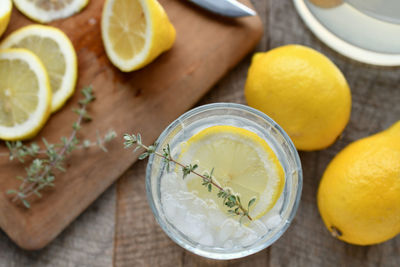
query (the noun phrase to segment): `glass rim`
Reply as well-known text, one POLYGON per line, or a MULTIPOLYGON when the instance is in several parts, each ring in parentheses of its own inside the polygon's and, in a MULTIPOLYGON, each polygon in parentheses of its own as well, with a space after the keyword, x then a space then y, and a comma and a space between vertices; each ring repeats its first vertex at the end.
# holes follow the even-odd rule
POLYGON ((243 110, 254 114, 261 117, 274 126, 274 127, 283 137, 289 148, 290 152, 294 155, 294 159, 297 169, 298 181, 294 203, 289 212, 289 216, 284 224, 273 236, 257 246, 242 251, 226 253, 198 250, 183 239, 178 237, 167 228, 167 222, 161 218, 157 208, 155 207, 155 203, 151 188, 151 182, 150 175, 154 158, 153 154, 149 157, 146 169, 146 191, 147 199, 156 220, 164 232, 177 244, 183 248, 197 255, 211 259, 226 260, 240 258, 254 254, 266 248, 272 244, 282 236, 289 226, 294 218, 298 209, 302 193, 303 181, 302 167, 299 155, 293 143, 285 131, 272 119, 262 112, 254 108, 241 104, 220 102, 222 103, 215 103, 202 105, 194 108, 184 113, 167 126, 157 139, 157 144, 156 151, 159 147, 159 146, 172 130, 184 120, 194 115, 207 110, 223 108, 243 110))
POLYGON ((318 38, 325 44, 332 49, 341 54, 349 58, 363 63, 380 66, 388 66, 388 67, 400 65, 400 54, 378 52, 359 47, 341 38, 334 33, 329 30, 317 19, 307 6, 305 2, 307 0, 293 0, 297 12, 303 21, 306 25, 315 35, 318 38))

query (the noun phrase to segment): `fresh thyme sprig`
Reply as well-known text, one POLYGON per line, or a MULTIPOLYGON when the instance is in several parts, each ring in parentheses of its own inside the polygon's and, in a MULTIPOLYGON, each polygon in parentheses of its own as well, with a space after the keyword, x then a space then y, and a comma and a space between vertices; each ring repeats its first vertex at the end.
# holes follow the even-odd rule
MULTIPOLYGON (((18 176, 17 179, 23 181, 17 189, 9 189, 6 194, 13 195, 12 202, 20 201, 28 209, 31 205, 28 199, 34 194, 38 197, 42 197, 41 191, 48 187, 54 187, 55 175, 55 171, 58 170, 62 172, 66 171, 63 166, 63 162, 67 156, 74 150, 96 146, 100 147, 102 150, 107 151, 105 144, 115 138, 117 134, 113 131, 109 131, 103 138, 98 133, 96 141, 86 140, 82 142, 77 138, 77 134, 81 128, 81 123, 92 120, 87 111, 87 107, 89 103, 93 102, 95 98, 91 87, 87 87, 82 90, 84 98, 79 101, 80 108, 72 110, 79 115, 77 121, 73 123, 71 135, 67 138, 62 136, 60 144, 50 144, 45 138, 41 139, 46 149, 42 149, 34 142, 30 146, 24 145, 21 141, 11 142, 6 142, 9 152, 9 160, 17 159, 24 164, 27 157, 34 158, 26 170, 26 177, 18 176), (35 158, 39 156, 44 156, 41 158, 35 158)), ((6 156, 3 152, 0 156, 6 156)))
MULTIPOLYGON (((38 143, 32 142, 29 146, 20 141, 6 141, 5 143, 10 152, 6 153, 0 153, 0 156, 9 156, 9 160, 12 161, 17 158, 21 163, 24 163, 27 157, 34 157, 47 154, 47 149, 41 149, 38 143)), ((116 137, 116 132, 110 129, 104 136, 100 136, 97 131, 96 141, 92 141, 87 139, 83 140, 82 144, 77 144, 74 149, 79 149, 88 148, 96 146, 100 147, 104 152, 108 151, 104 144, 109 142, 116 137)), ((60 148, 64 144, 60 143, 58 144, 54 144, 54 148, 60 148)))
POLYGON ((166 164, 167 171, 169 171, 171 161, 182 168, 183 176, 183 180, 191 173, 192 173, 202 178, 202 185, 206 187, 209 192, 212 192, 213 187, 217 188, 218 191, 217 196, 222 199, 224 204, 229 208, 228 213, 236 216, 240 216, 240 222, 246 216, 249 220, 253 220, 249 214, 250 207, 255 203, 256 198, 253 198, 248 202, 247 209, 242 205, 239 195, 235 194, 228 188, 224 188, 215 182, 213 177, 214 167, 209 173, 205 173, 201 174, 195 170, 198 168, 198 164, 191 164, 185 165, 173 159, 171 153, 169 144, 164 148, 162 154, 156 151, 157 144, 147 146, 142 143, 142 139, 140 134, 135 135, 133 134, 124 134, 124 144, 125 148, 129 148, 136 145, 134 152, 142 148, 146 151, 139 156, 140 161, 146 158, 150 155, 153 154, 158 156, 162 158, 166 164))

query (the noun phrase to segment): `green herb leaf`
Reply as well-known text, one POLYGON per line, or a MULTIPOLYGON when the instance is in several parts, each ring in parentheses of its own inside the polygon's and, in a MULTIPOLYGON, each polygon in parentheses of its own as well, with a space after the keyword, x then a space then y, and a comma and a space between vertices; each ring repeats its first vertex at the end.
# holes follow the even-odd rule
POLYGON ((248 208, 249 210, 251 206, 255 203, 256 199, 254 196, 249 202, 248 204, 248 208))
POLYGON ((139 156, 140 160, 147 158, 149 155, 153 154, 158 156, 162 158, 165 164, 167 171, 169 171, 170 163, 178 164, 181 167, 183 175, 184 180, 189 174, 193 173, 198 176, 202 177, 202 185, 206 187, 209 192, 212 192, 212 186, 216 187, 218 190, 217 196, 223 199, 223 204, 230 208, 227 212, 233 215, 241 215, 240 222, 244 217, 248 217, 249 220, 252 220, 246 209, 242 207, 240 196, 232 194, 231 189, 225 189, 213 181, 214 168, 212 168, 210 173, 204 173, 201 175, 194 171, 198 168, 197 164, 191 165, 193 164, 184 165, 177 161, 172 158, 169 143, 162 150, 162 154, 157 152, 156 151, 157 144, 156 143, 147 147, 142 143, 142 139, 139 133, 137 135, 131 134, 133 135, 125 134, 123 136, 125 149, 135 145, 134 152, 141 148, 145 150, 145 152, 139 156))
POLYGON ((141 160, 142 160, 148 157, 149 155, 149 153, 147 152, 145 152, 139 156, 138 159, 141 160))
MULTIPOLYGON (((29 156, 33 158, 31 164, 25 168, 26 172, 26 176, 17 176, 16 178, 22 181, 17 189, 10 189, 5 193, 13 195, 12 201, 20 201, 28 209, 31 205, 27 199, 32 195, 39 197, 43 195, 39 192, 45 188, 54 186, 55 176, 53 170, 66 171, 62 164, 68 154, 78 148, 84 148, 89 146, 93 143, 88 140, 84 141, 82 146, 79 146, 80 141, 77 137, 77 133, 81 128, 82 121, 90 118, 87 112, 87 104, 91 102, 95 99, 90 86, 82 90, 82 94, 84 95, 84 99, 80 100, 80 108, 72 110, 80 116, 77 121, 73 123, 73 130, 69 138, 63 137, 60 138, 60 143, 56 144, 51 144, 44 137, 42 140, 45 149, 41 151, 39 145, 33 142, 30 146, 24 145, 21 141, 11 142, 6 142, 6 145, 10 152, 10 160, 17 158, 23 163, 25 157, 29 156), (34 158, 40 154, 44 154, 39 158, 34 158)), ((98 146, 105 150, 104 144, 113 139, 116 135, 115 131, 110 131, 102 138, 98 138, 98 146)))
POLYGON ((11 190, 7 190, 6 194, 17 194, 17 191, 15 190, 9 189, 11 190))
POLYGON ((22 202, 25 207, 29 209, 30 208, 30 204, 26 199, 22 199, 22 202))

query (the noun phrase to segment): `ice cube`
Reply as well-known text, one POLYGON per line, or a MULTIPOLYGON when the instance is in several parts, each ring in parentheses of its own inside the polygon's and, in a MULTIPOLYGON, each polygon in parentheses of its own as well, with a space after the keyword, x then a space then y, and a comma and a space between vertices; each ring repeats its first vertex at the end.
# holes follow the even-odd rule
POLYGON ((241 227, 237 229, 233 235, 234 240, 235 239, 240 239, 244 234, 245 236, 246 231, 244 230, 245 228, 243 227, 241 227))
POLYGON ((199 225, 186 225, 185 230, 186 234, 191 238, 194 240, 198 240, 202 235, 204 231, 201 226, 200 228, 199 225))
POLYGON ((232 240, 227 240, 223 245, 224 248, 229 249, 233 248, 234 244, 232 240))
POLYGON ((282 219, 280 215, 275 215, 267 219, 266 223, 265 221, 266 227, 268 227, 270 229, 272 229, 276 227, 281 223, 282 219))
POLYGON ((172 218, 176 217, 177 207, 178 206, 169 203, 165 203, 164 207, 164 211, 167 217, 167 218, 171 220, 172 218))
POLYGON ((218 209, 212 209, 208 210, 208 215, 207 222, 210 227, 210 228, 214 229, 219 228, 221 224, 227 217, 225 214, 218 209))
POLYGON ((175 214, 175 215, 172 219, 173 222, 185 222, 186 210, 185 208, 180 205, 176 205, 175 214))
POLYGON ((205 205, 210 209, 215 209, 215 210, 219 209, 218 205, 217 204, 214 200, 210 199, 206 199, 205 201, 205 205))
POLYGON ((212 235, 208 233, 204 233, 206 234, 203 234, 201 238, 200 238, 198 242, 203 245, 208 246, 214 246, 214 239, 212 235))
POLYGON ((176 174, 167 174, 162 178, 161 183, 162 187, 164 192, 170 192, 170 193, 174 192, 178 192, 181 188, 180 184, 177 180, 176 174))
POLYGON ((177 213, 179 209, 182 209, 178 201, 177 202, 171 194, 165 194, 162 200, 162 205, 165 213, 168 219, 172 220, 173 218, 177 217, 177 213))
POLYGON ((188 235, 187 229, 186 226, 186 222, 181 220, 176 220, 176 218, 174 218, 173 217, 172 222, 177 229, 181 232, 186 235, 188 235))
POLYGON ((207 209, 208 207, 207 203, 202 199, 197 197, 193 199, 193 203, 194 207, 196 207, 202 209, 207 209))
POLYGON ((237 223, 232 219, 226 219, 223 223, 219 232, 218 231, 217 239, 217 243, 222 245, 224 243, 233 235, 234 231, 238 228, 237 223))
POLYGON ((187 212, 185 219, 186 225, 185 223, 184 231, 189 237, 195 240, 199 240, 197 239, 200 238, 204 231, 204 220, 205 218, 200 215, 195 214, 190 212, 187 212))
POLYGON ((258 220, 255 220, 254 222, 253 220, 249 226, 249 228, 253 230, 258 236, 261 236, 267 233, 268 232, 268 228, 265 225, 265 224, 258 220))
POLYGON ((182 201, 182 203, 187 203, 189 204, 197 197, 191 192, 180 191, 178 196, 177 197, 178 200, 182 201))
POLYGON ((254 243, 258 238, 258 236, 254 233, 250 233, 246 235, 241 239, 241 242, 242 246, 248 246, 254 243))

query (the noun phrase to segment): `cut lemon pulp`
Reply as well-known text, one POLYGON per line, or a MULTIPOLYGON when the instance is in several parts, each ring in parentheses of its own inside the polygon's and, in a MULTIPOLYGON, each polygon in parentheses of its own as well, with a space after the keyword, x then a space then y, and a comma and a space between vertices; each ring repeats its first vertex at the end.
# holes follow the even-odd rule
POLYGON ((39 57, 47 70, 50 80, 51 89, 53 93, 52 102, 52 113, 62 107, 67 100, 74 92, 77 79, 77 57, 71 41, 69 39, 63 32, 56 28, 48 26, 36 25, 31 25, 22 28, 14 32, 3 41, 0 48, 24 48, 29 50, 39 57))
MULTIPOLYGON (((179 158, 185 164, 198 164, 198 171, 202 173, 206 171, 209 173, 214 168, 213 180, 224 188, 230 188, 234 193, 239 195, 243 206, 247 209, 247 203, 255 196, 256 202, 251 206, 249 214, 255 219, 258 219, 267 213, 274 205, 280 196, 282 192, 284 184, 284 172, 281 164, 277 157, 267 142, 255 133, 245 129, 233 126, 212 126, 201 131, 190 138, 182 147, 182 151, 179 158)), ((186 179, 186 183, 188 190, 196 193, 200 197, 204 199, 212 199, 225 213, 229 208, 224 206, 222 199, 217 197, 218 190, 214 186, 212 194, 203 186, 201 178, 191 173, 186 179)))
POLYGON ((122 71, 133 71, 145 66, 152 61, 159 55, 170 48, 174 42, 176 33, 165 12, 161 5, 155 0, 106 0, 103 10, 102 19, 102 35, 103 41, 107 55, 111 62, 122 71))
POLYGON ((36 55, 24 49, 9 49, 5 50, 0 50, 0 139, 7 140, 20 140, 32 137, 40 130, 47 120, 50 113, 51 93, 48 76, 44 67, 36 55))
POLYGON ((88 4, 88 0, 13 0, 18 10, 24 14, 31 19, 35 21, 43 23, 47 23, 59 19, 66 18, 78 12, 84 8, 88 4))

